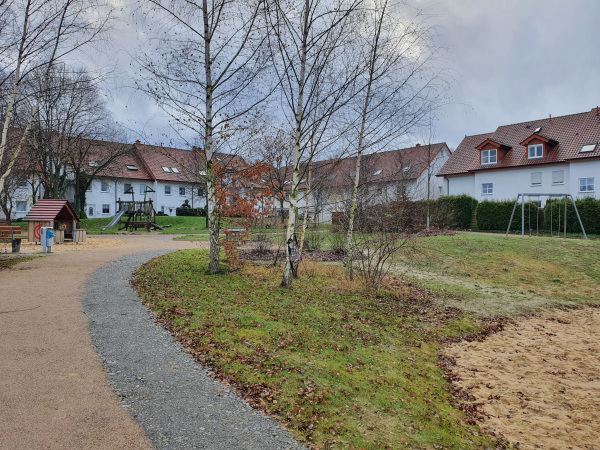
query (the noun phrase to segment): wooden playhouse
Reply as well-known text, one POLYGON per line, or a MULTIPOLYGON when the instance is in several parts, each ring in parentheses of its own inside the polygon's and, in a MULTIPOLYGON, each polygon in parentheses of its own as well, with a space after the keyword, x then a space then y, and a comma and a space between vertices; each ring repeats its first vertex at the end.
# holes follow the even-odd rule
POLYGON ((38 200, 23 220, 28 222, 28 241, 38 243, 41 241, 41 231, 42 227, 52 227, 55 233, 54 242, 58 244, 63 243, 65 239, 75 239, 77 225, 80 221, 73 208, 67 200, 38 200))

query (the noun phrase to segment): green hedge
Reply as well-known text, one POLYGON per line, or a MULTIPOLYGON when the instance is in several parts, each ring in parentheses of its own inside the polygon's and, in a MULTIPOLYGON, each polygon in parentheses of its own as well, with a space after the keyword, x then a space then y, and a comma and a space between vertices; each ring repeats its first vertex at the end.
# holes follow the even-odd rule
POLYGON ((478 203, 476 199, 466 195, 461 195, 457 196, 448 196, 442 197, 434 201, 431 210, 431 217, 432 221, 442 227, 448 227, 454 229, 467 229, 471 228, 471 223, 473 212, 476 208, 478 203))
POLYGON ((203 208, 176 208, 176 216, 205 216, 205 212, 203 208))
MULTIPOLYGON (((575 201, 580 217, 587 234, 600 234, 600 201, 590 197, 590 198, 579 199, 575 201)), ((546 230, 550 230, 552 225, 552 232, 564 231, 564 208, 565 204, 563 199, 558 200, 550 200, 546 203, 545 214, 545 226, 546 230)), ((572 202, 569 198, 567 201, 567 232, 574 233, 581 233, 581 228, 572 202)))
MULTIPOLYGON (((499 231, 506 231, 508 226, 515 202, 511 200, 505 201, 491 201, 485 200, 477 205, 476 211, 477 227, 479 230, 486 231, 490 230, 499 231)), ((540 214, 537 204, 528 201, 525 205, 525 229, 529 230, 531 224, 531 229, 536 229, 544 223, 542 218, 537 222, 536 214, 540 214)), ((521 204, 519 203, 516 208, 511 226, 511 231, 516 231, 521 230, 521 204)))

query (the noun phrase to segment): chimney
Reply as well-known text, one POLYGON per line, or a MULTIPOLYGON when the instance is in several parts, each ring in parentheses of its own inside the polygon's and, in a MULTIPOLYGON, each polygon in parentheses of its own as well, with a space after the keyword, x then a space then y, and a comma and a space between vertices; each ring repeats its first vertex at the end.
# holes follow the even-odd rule
POLYGON ((598 116, 600 115, 600 108, 597 106, 595 110, 596 110, 596 111, 595 115, 598 116))
POLYGON ((549 116, 549 120, 551 123, 552 116, 551 118, 551 113, 549 116))
POLYGON ((140 140, 136 140, 135 145, 140 145, 141 144, 140 140))
POLYGON ((421 145, 422 144, 418 143, 414 146, 416 147, 420 147, 421 145))

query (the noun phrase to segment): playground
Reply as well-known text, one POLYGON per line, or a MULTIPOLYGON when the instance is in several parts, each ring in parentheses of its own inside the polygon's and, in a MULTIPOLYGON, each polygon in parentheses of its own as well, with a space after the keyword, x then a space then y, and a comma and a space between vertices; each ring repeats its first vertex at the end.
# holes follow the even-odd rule
MULTIPOLYGON (((462 380, 455 385, 471 395, 474 403, 482 403, 480 427, 505 436, 511 442, 520 442, 520 448, 532 448, 538 443, 559 448, 567 441, 593 445, 600 421, 596 392, 600 389, 597 349, 600 312, 597 308, 544 310, 561 302, 573 306, 586 304, 597 289, 598 271, 588 272, 598 251, 598 241, 461 235, 437 238, 438 247, 428 245, 439 257, 426 259, 411 264, 439 284, 431 286, 446 301, 469 308, 488 305, 487 313, 502 306, 504 314, 515 315, 515 323, 500 333, 491 335, 481 342, 464 342, 448 348, 447 355, 457 361, 452 369, 462 380), (539 263, 544 259, 543 273, 517 281, 539 263), (529 298, 528 310, 510 309, 510 304, 521 305, 529 298), (524 289, 532 291, 526 298, 518 292, 524 289), (569 297, 564 297, 565 286, 569 286, 569 297), (526 319, 518 314, 537 314, 526 319), (454 290, 453 280, 463 291, 454 290), (445 273, 443 279, 432 274, 445 273), (503 267, 497 266, 501 255, 503 267)), ((143 232, 137 235, 93 236, 78 244, 68 242, 54 247, 52 255, 27 261, 0 272, 0 278, 6 293, 1 302, 0 327, 3 331, 0 358, 3 362, 4 407, 0 412, 0 420, 6 425, 0 433, 0 446, 19 441, 24 448, 49 447, 151 448, 164 440, 131 418, 164 401, 157 398, 178 398, 177 383, 170 385, 168 394, 161 393, 159 379, 153 388, 148 381, 156 370, 152 363, 140 366, 129 389, 125 402, 119 402, 112 389, 123 392, 109 382, 117 369, 106 370, 107 360, 115 366, 119 352, 110 358, 100 357, 90 338, 113 321, 95 317, 93 330, 82 308, 82 298, 92 285, 105 292, 118 276, 127 280, 129 272, 107 271, 102 279, 95 271, 116 261, 146 252, 207 247, 205 242, 173 241, 163 234, 143 232), (137 397, 142 403, 132 403, 137 397)), ((164 355, 160 359, 168 363, 164 377, 184 379, 183 365, 164 355)), ((115 315, 123 319, 122 329, 138 333, 132 312, 117 308, 115 315)), ((23 242, 22 253, 38 252, 41 246, 23 242)), ((130 342, 121 343, 122 354, 138 341, 132 337, 130 342)), ((224 396, 225 388, 217 385, 215 397, 224 396)), ((139 360, 141 354, 132 347, 133 355, 139 360)), ((135 320, 152 321, 147 315, 135 320)), ((181 353, 175 345, 173 355, 181 353)), ((192 418, 193 410, 185 411, 192 418)), ((219 432, 208 428, 207 433, 219 432)))

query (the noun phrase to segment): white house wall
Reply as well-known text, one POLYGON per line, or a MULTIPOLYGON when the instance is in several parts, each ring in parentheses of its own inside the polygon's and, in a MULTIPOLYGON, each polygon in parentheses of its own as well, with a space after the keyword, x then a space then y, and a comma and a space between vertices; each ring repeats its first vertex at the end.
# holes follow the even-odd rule
POLYGON ((111 217, 116 214, 118 207, 117 200, 132 200, 131 194, 125 194, 125 184, 132 184, 135 201, 152 200, 156 211, 172 216, 176 216, 176 208, 181 207, 187 198, 189 205, 197 208, 205 206, 205 198, 197 195, 198 187, 179 183, 171 183, 134 180, 121 180, 117 181, 111 180, 104 180, 107 186, 106 193, 101 190, 103 180, 92 180, 91 189, 86 192, 86 206, 85 211, 89 218, 111 217), (144 194, 141 188, 147 186, 155 191, 144 194), (171 194, 165 194, 165 186, 170 186, 171 194), (185 188, 185 195, 180 195, 179 188, 185 188), (109 205, 108 212, 103 212, 103 205, 109 205))
MULTIPOLYGON (((570 194, 575 198, 581 198, 591 196, 598 199, 598 184, 600 180, 600 161, 579 161, 570 163, 520 168, 484 171, 462 176, 447 177, 448 195, 470 195, 479 201, 490 200, 514 200, 519 193, 562 194, 570 194), (594 178, 594 192, 579 192, 579 178, 594 178), (563 171, 563 183, 553 183, 553 175, 554 171, 563 171), (541 174, 541 184, 532 184, 532 174, 541 174), (483 184, 492 184, 492 193, 483 194, 483 184)), ((546 198, 540 196, 540 201, 545 205, 546 198)), ((532 200, 538 200, 534 196, 532 200)))
POLYGON ((570 170, 569 191, 573 196, 578 198, 593 197, 597 199, 600 198, 600 160, 594 160, 592 161, 579 161, 570 163, 570 170), (579 178, 594 178, 594 192, 579 192, 579 178))

